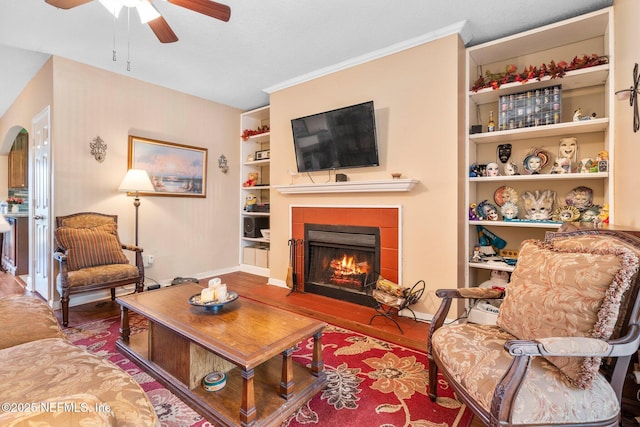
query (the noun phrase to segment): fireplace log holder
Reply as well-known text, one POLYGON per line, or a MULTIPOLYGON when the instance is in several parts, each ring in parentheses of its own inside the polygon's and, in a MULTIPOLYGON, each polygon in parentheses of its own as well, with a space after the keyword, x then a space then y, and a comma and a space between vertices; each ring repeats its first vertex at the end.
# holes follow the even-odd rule
POLYGON ((370 326, 375 318, 381 316, 391 320, 395 323, 402 335, 404 335, 402 328, 396 319, 399 315, 399 312, 405 309, 409 310, 413 316, 414 321, 418 321, 417 316, 410 306, 419 301, 425 291, 426 285, 425 280, 420 280, 414 284, 411 288, 403 288, 385 279, 380 276, 376 282, 372 283, 371 290, 371 296, 374 308, 378 312, 372 316, 369 322, 370 326), (390 284, 396 286, 389 286, 390 284))

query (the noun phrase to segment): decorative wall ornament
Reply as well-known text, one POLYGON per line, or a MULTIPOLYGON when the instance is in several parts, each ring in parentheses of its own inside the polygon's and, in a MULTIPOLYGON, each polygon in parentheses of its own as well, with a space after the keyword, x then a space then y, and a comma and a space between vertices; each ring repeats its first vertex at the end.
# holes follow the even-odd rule
POLYGON ((106 152, 107 146, 101 138, 98 136, 90 143, 91 153, 98 162, 103 162, 106 156, 106 152))
POLYGON ((223 173, 227 173, 228 171, 227 159, 226 158, 222 153, 218 159, 218 164, 219 168, 223 173))
POLYGON ((634 133, 640 130, 640 116, 638 112, 638 102, 637 97, 640 92, 639 88, 640 82, 640 77, 638 73, 638 63, 635 63, 633 70, 633 80, 632 85, 629 89, 625 89, 619 90, 615 92, 618 100, 624 100, 628 99, 630 106, 634 109, 633 120, 633 129, 634 133))

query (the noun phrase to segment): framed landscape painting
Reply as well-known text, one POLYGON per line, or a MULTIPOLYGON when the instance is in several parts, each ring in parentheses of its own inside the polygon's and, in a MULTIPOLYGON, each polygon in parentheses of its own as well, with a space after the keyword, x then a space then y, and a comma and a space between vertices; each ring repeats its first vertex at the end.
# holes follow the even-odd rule
POLYGON ((141 193, 141 195, 150 196, 204 197, 206 196, 207 149, 133 136, 129 136, 128 157, 128 169, 142 169, 147 171, 156 192, 141 193))

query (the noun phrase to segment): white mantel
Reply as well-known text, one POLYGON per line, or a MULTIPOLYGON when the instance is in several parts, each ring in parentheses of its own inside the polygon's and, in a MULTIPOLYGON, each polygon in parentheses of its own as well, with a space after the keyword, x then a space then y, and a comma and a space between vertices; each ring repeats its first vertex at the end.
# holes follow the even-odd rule
POLYGON ((272 187, 283 194, 304 194, 327 193, 351 193, 374 192, 406 192, 410 191, 416 186, 419 181, 411 179, 394 179, 390 180, 356 181, 321 183, 296 184, 288 185, 276 185, 272 187))

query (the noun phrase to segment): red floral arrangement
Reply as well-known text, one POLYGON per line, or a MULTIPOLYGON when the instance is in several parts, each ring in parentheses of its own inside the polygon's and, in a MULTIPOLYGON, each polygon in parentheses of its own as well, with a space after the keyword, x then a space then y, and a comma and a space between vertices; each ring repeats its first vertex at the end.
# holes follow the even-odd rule
POLYGON ((561 78, 569 71, 600 65, 608 63, 608 56, 590 55, 585 55, 580 58, 576 56, 571 62, 561 61, 557 63, 553 60, 548 64, 543 64, 538 67, 531 66, 525 67, 522 71, 518 72, 517 67, 512 64, 506 66, 504 72, 494 74, 488 71, 477 79, 471 87, 471 91, 477 91, 481 89, 488 88, 498 89, 501 85, 514 82, 519 82, 524 83, 533 79, 540 81, 543 77, 548 76, 552 79, 557 78, 561 78))
POLYGON ((240 137, 244 140, 242 141, 246 141, 252 136, 253 136, 265 133, 270 131, 270 127, 266 125, 258 127, 256 130, 245 129, 240 137))
POLYGON ((9 197, 11 198, 7 198, 6 202, 11 205, 16 204, 23 204, 24 202, 24 200, 22 198, 18 197, 9 197))

